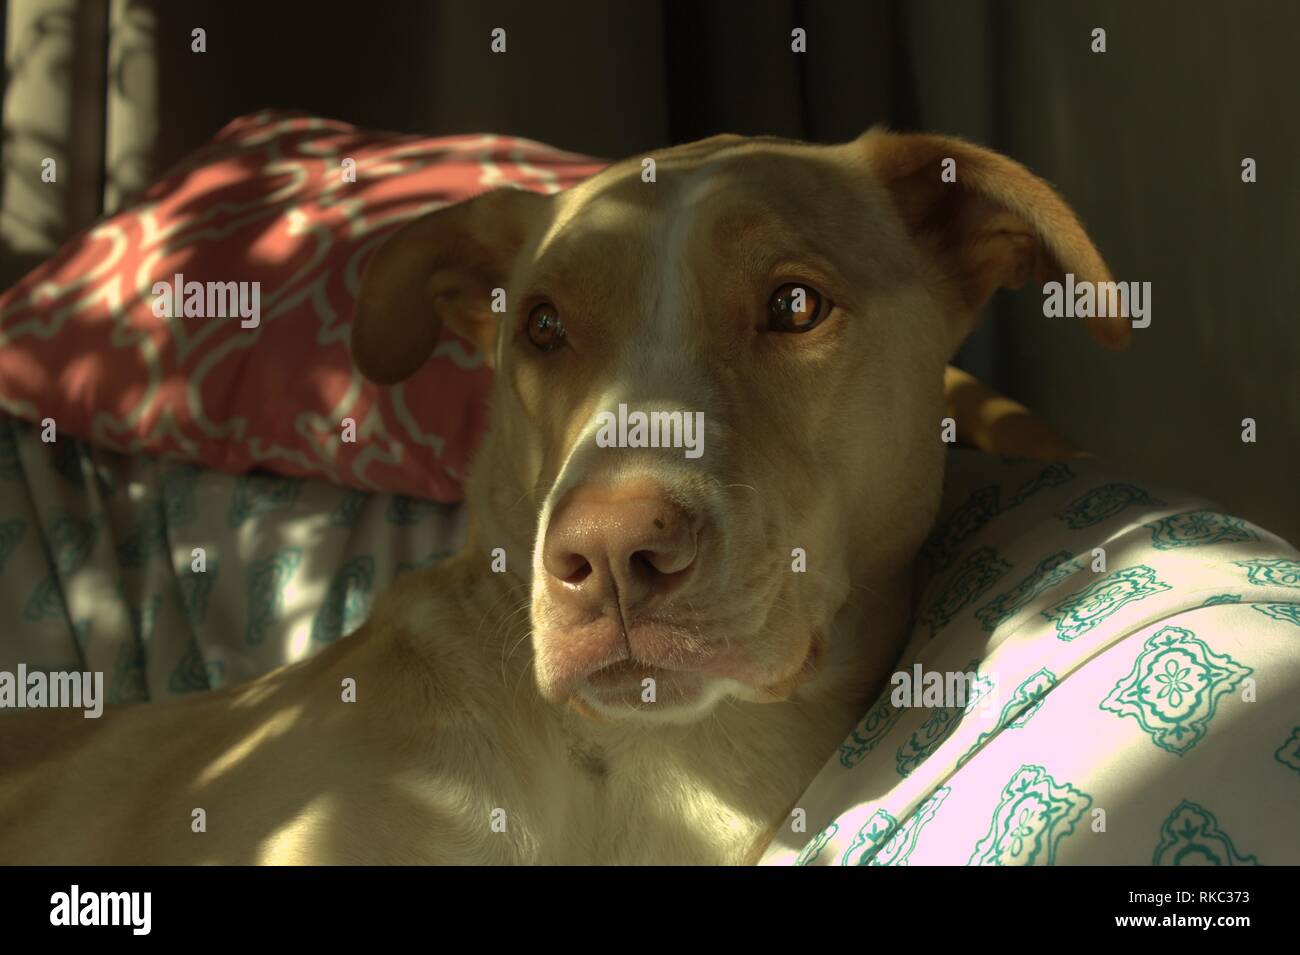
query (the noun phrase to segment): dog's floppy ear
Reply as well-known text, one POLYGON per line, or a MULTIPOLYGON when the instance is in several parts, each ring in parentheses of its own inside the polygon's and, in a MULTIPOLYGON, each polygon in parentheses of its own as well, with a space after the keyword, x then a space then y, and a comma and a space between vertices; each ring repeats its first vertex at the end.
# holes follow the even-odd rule
MULTIPOLYGON (((1045 282, 1073 272, 1076 281, 1111 282, 1109 269, 1068 205, 1043 181, 1009 158, 956 138, 921 134, 896 134, 873 128, 858 139, 876 176, 887 187, 904 222, 914 239, 936 259, 957 299, 958 340, 972 329, 984 305, 998 288, 1019 288, 1032 278, 1045 282)), ((1117 350, 1128 346, 1131 322, 1117 317, 1091 317, 1084 320, 1091 336, 1104 347, 1117 350)))
POLYGON ((465 202, 429 213, 403 226, 382 244, 366 266, 352 324, 351 345, 354 362, 365 377, 379 384, 393 384, 410 376, 426 362, 436 345, 443 323, 475 342, 492 363, 500 315, 492 311, 492 289, 504 287, 534 214, 547 203, 546 196, 510 188, 490 191, 465 202))

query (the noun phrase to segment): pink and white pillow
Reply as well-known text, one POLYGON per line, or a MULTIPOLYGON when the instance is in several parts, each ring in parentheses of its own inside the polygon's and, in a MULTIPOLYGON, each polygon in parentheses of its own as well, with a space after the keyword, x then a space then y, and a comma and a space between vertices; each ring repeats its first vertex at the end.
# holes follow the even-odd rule
POLYGON ((353 307, 366 258, 394 229, 416 216, 492 188, 513 186, 553 194, 597 172, 604 163, 510 136, 470 135, 436 138, 364 131, 337 121, 265 111, 232 121, 207 145, 152 186, 135 205, 78 235, 0 298, 0 409, 29 420, 55 419, 60 433, 80 436, 116 450, 173 455, 232 473, 261 467, 287 475, 321 477, 349 486, 449 501, 459 499, 465 467, 485 426, 485 399, 492 377, 472 345, 448 331, 423 370, 402 385, 383 390, 367 382, 353 369, 348 348, 353 307), (177 274, 186 300, 201 282, 205 317, 166 317, 160 283, 174 284, 177 274), (258 305, 257 319, 240 317, 226 293, 242 289, 246 314, 258 305), (356 423, 356 442, 341 440, 347 417, 356 423))

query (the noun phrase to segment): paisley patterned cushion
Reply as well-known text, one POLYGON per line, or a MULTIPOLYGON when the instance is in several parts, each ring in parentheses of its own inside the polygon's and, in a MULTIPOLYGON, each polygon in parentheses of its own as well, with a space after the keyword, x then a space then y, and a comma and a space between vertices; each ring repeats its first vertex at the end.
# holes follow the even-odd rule
POLYGON ((427 367, 400 387, 376 389, 353 371, 348 352, 351 314, 364 261, 383 239, 407 219, 492 187, 516 186, 542 192, 556 192, 594 173, 603 164, 525 140, 489 135, 428 138, 361 131, 344 123, 266 111, 233 121, 209 144, 152 186, 137 205, 88 229, 0 297, 0 409, 30 421, 53 418, 62 434, 89 438, 110 449, 162 453, 234 473, 260 466, 282 474, 320 477, 352 487, 457 501, 466 461, 485 426, 483 401, 491 376, 470 345, 447 332, 427 367), (233 317, 158 317, 154 285, 180 275, 183 283, 259 283, 259 324, 233 317), (355 421, 355 442, 342 441, 344 418, 355 421))
POLYGON ((1184 495, 1149 490, 1109 478, 1093 464, 1002 463, 971 452, 953 452, 945 512, 922 557, 928 573, 911 641, 897 670, 971 674, 962 699, 945 699, 932 706, 899 706, 889 686, 818 776, 763 859, 769 864, 894 865, 1042 865, 1059 863, 1256 865, 1300 862, 1300 572, 1300 552, 1269 533, 1184 495))

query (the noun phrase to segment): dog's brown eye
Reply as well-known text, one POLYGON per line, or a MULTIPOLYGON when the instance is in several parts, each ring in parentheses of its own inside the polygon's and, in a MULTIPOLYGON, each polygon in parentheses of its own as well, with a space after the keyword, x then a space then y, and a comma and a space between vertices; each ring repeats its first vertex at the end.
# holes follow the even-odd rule
POLYGON ((830 304, 815 288, 803 283, 786 283, 776 289, 769 302, 769 326, 771 330, 785 332, 806 332, 820 323, 830 311, 830 304))
POLYGON ((550 303, 543 303, 536 306, 530 311, 527 322, 527 333, 533 345, 543 351, 551 351, 563 345, 565 333, 556 308, 550 303))

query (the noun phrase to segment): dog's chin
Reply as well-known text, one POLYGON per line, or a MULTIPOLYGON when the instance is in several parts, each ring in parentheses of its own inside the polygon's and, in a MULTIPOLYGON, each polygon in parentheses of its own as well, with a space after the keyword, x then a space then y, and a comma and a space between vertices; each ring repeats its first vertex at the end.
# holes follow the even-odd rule
POLYGON ((739 684, 728 678, 694 672, 672 671, 625 662, 597 671, 581 682, 572 695, 571 702, 579 712, 606 720, 631 722, 687 724, 706 718, 725 697, 737 695, 739 684))

